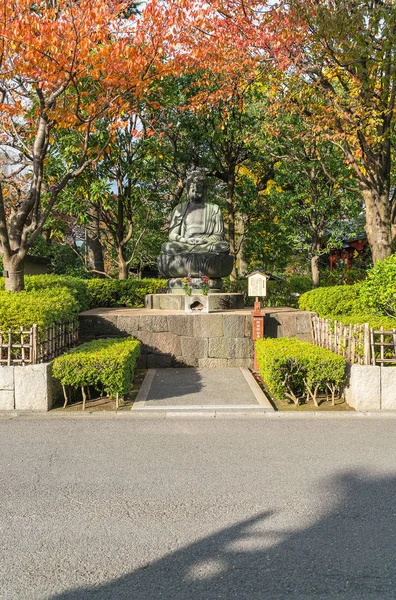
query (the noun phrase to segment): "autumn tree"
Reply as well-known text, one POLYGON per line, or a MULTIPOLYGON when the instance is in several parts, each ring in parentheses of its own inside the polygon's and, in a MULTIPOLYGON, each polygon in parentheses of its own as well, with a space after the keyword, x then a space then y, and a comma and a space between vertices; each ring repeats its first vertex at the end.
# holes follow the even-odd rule
POLYGON ((59 196, 69 183, 101 157, 115 131, 109 130, 103 140, 98 134, 95 124, 107 114, 122 113, 125 100, 139 99, 147 89, 152 78, 167 72, 170 67, 162 58, 171 35, 167 22, 154 0, 146 6, 141 17, 127 16, 133 3, 98 0, 93 4, 90 0, 45 2, 32 3, 28 0, 2 0, 0 19, 0 113, 2 132, 1 160, 3 164, 0 192, 0 251, 4 262, 7 290, 18 291, 23 289, 24 258, 56 206, 59 196), (73 160, 65 160, 56 177, 46 177, 47 161, 56 131, 70 128, 76 130, 78 151, 73 152, 73 160))
POLYGON ((393 0, 359 0, 322 2, 294 0, 291 5, 307 28, 307 36, 304 54, 300 58, 298 65, 301 80, 305 85, 314 86, 324 100, 310 114, 312 126, 321 132, 322 138, 328 139, 343 152, 346 160, 353 169, 365 202, 366 216, 366 230, 374 262, 390 255, 392 242, 390 189, 392 154, 392 136, 394 131, 396 88, 396 6, 393 0))
MULTIPOLYGON (((183 59, 190 64, 195 60, 210 64, 212 72, 226 73, 223 89, 218 92, 224 99, 229 91, 229 75, 243 67, 246 77, 259 78, 261 72, 274 68, 282 71, 292 86, 299 78, 299 83, 319 92, 323 101, 310 113, 312 127, 321 132, 323 141, 329 140, 343 152, 346 160, 354 170, 366 207, 366 230, 374 261, 384 258, 391 253, 392 221, 395 217, 394 198, 389 200, 396 93, 396 6, 393 0, 334 0, 323 2, 315 0, 293 0, 287 3, 257 0, 212 0, 199 7, 196 2, 182 3, 179 11, 186 25, 182 32, 186 40, 183 59), (188 22, 194 23, 188 35, 188 22)), ((284 80, 279 82, 279 90, 288 85, 284 80)), ((301 99, 294 93, 295 103, 301 99)), ((301 102, 301 112, 306 109, 301 102)))

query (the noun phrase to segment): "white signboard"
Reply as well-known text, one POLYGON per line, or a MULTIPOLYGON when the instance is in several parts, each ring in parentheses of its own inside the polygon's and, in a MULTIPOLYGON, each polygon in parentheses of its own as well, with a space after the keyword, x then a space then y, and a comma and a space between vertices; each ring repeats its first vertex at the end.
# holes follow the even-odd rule
POLYGON ((259 297, 266 297, 266 287, 267 275, 260 273, 256 272, 248 276, 248 296, 259 297))

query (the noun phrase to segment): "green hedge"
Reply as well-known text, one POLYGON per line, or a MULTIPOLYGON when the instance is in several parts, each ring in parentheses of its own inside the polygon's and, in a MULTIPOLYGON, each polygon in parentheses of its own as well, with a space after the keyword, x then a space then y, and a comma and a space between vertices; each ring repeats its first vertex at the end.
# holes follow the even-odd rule
POLYGON ((4 330, 10 328, 16 331, 20 326, 29 327, 36 323, 40 327, 46 327, 54 323, 77 321, 80 307, 76 299, 66 288, 59 287, 55 287, 50 289, 48 288, 27 292, 14 293, 5 291, 0 291, 0 329, 4 330))
POLYGON ((125 280, 94 279, 86 281, 88 296, 88 308, 125 306, 133 308, 144 307, 145 294, 153 294, 167 291, 167 280, 161 279, 137 279, 132 278, 125 280))
MULTIPOLYGON (((25 276, 25 292, 39 291, 40 290, 48 289, 52 290, 56 288, 66 288, 69 293, 73 295, 79 304, 81 310, 85 310, 88 306, 87 281, 75 277, 63 275, 44 274, 40 275, 25 276)), ((0 289, 4 290, 4 278, 0 278, 0 289)))
POLYGON ((342 315, 349 315, 361 313, 361 303, 360 292, 362 283, 351 285, 347 285, 319 288, 304 293, 299 299, 299 309, 316 312, 321 317, 329 317, 336 318, 342 315))
POLYGON ((97 340, 87 343, 72 351, 55 359, 53 366, 53 375, 65 386, 81 387, 90 386, 102 386, 105 392, 112 396, 125 394, 129 392, 134 376, 137 360, 140 354, 140 342, 133 338, 111 338, 97 340))
POLYGON ((361 290, 361 296, 362 304, 367 307, 368 312, 372 312, 378 315, 385 315, 396 318, 396 254, 394 254, 382 261, 378 261, 374 267, 369 271, 367 279, 363 282, 361 290))
POLYGON ((321 393, 331 394, 334 403, 335 394, 341 392, 345 384, 346 376, 346 359, 330 351, 299 340, 295 338, 282 338, 272 339, 266 338, 256 342, 257 357, 261 375, 265 384, 270 392, 275 398, 292 400, 297 406, 304 397, 307 401, 310 397, 317 407, 317 396, 321 393))

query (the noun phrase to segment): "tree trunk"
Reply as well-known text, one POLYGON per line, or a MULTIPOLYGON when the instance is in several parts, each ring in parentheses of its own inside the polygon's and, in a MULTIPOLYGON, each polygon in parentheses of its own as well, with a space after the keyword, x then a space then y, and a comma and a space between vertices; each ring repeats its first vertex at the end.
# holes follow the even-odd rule
POLYGON ((13 255, 8 258, 4 256, 3 259, 4 267, 4 271, 6 275, 4 278, 5 284, 5 290, 13 292, 18 292, 23 291, 24 287, 24 259, 17 255, 13 255))
POLYGON ((391 243, 391 206, 388 192, 384 190, 382 193, 374 189, 365 189, 363 193, 366 209, 366 228, 367 237, 370 247, 374 264, 379 260, 383 260, 392 254, 391 243))
MULTIPOLYGON (((99 210, 93 207, 89 212, 90 221, 86 228, 86 242, 87 246, 88 268, 95 271, 104 272, 104 259, 103 250, 100 237, 99 210)), ((99 272, 98 277, 104 277, 99 272)))
POLYGON ((317 255, 313 255, 311 259, 311 274, 312 276, 313 288, 317 288, 320 286, 320 282, 319 261, 319 256, 317 255))
POLYGON ((230 170, 228 175, 227 188, 227 225, 228 241, 230 245, 230 253, 234 258, 234 264, 232 272, 230 276, 230 280, 236 280, 237 276, 236 267, 236 258, 235 235, 235 216, 234 199, 235 177, 235 171, 230 170))
POLYGON ((119 280, 124 280, 128 279, 129 269, 129 265, 128 265, 123 253, 123 248, 119 248, 118 251, 118 260, 119 276, 119 280))
POLYGON ((245 224, 243 220, 242 215, 238 215, 236 222, 237 244, 237 268, 238 276, 242 277, 246 276, 248 268, 247 262, 244 258, 243 254, 245 237, 245 224))

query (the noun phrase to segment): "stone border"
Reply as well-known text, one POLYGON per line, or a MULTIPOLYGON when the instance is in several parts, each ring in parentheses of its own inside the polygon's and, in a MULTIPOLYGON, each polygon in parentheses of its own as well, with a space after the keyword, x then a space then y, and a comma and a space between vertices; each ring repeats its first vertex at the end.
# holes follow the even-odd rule
POLYGON ((165 420, 171 416, 184 419, 197 418, 239 418, 254 419, 259 418, 304 420, 309 419, 319 420, 328 419, 396 419, 396 411, 336 411, 310 411, 299 413, 288 411, 269 411, 259 406, 252 410, 248 410, 237 408, 233 411, 229 406, 225 409, 214 408, 198 410, 196 406, 191 410, 184 410, 177 408, 167 411, 140 409, 128 411, 84 411, 69 412, 53 411, 49 412, 21 411, 14 410, 10 411, 0 410, 0 420, 20 419, 22 418, 30 420, 55 419, 71 420, 82 419, 107 419, 111 420, 128 419, 136 420, 145 419, 156 419, 165 420))
POLYGON ((57 398, 61 393, 61 388, 59 383, 52 376, 52 362, 35 365, 0 367, 0 410, 43 411, 48 411, 52 406, 57 398))
POLYGON ((245 368, 240 368, 241 371, 252 392, 256 399, 259 405, 271 411, 275 411, 273 407, 253 376, 249 370, 245 368))
POLYGON ((396 410, 396 367, 389 367, 362 365, 353 364, 349 368, 349 386, 345 391, 345 396, 347 403, 357 411, 374 410, 396 410))

